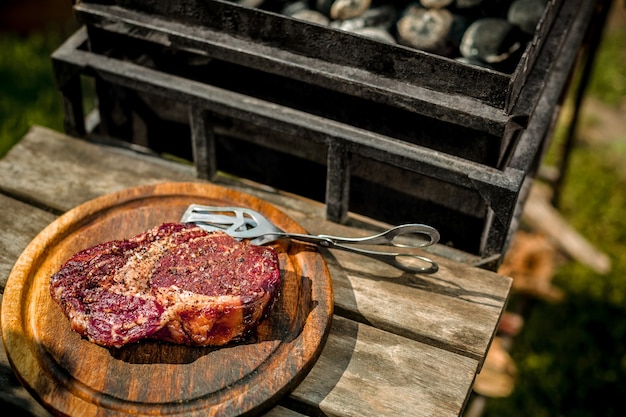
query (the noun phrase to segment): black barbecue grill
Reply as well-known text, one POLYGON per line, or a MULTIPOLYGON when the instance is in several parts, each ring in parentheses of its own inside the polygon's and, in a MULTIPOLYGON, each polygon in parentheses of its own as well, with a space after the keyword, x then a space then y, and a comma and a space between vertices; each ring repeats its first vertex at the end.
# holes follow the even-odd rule
POLYGON ((262 7, 250 7, 220 0, 142 1, 84 1, 75 2, 75 14, 84 27, 53 54, 55 73, 66 103, 66 130, 73 135, 112 139, 193 160, 200 178, 211 179, 220 170, 325 202, 328 220, 345 222, 349 210, 391 223, 422 222, 437 227, 445 244, 476 256, 484 267, 495 269, 505 251, 549 140, 558 110, 589 26, 598 10, 597 0, 548 1, 535 33, 507 71, 467 63, 457 59, 372 39, 334 28, 295 19, 262 7), (98 106, 94 123, 85 123, 81 75, 94 78, 98 106))

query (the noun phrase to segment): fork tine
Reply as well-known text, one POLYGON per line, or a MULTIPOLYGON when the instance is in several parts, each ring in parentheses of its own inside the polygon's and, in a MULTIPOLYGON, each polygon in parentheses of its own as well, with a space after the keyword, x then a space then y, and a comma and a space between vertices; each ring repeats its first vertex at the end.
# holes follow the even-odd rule
POLYGON ((196 204, 191 204, 187 209, 181 218, 181 222, 191 222, 200 225, 206 225, 214 230, 222 230, 234 237, 239 238, 248 238, 253 239, 252 243, 259 245, 270 242, 276 239, 271 233, 284 233, 260 213, 253 210, 240 207, 230 207, 208 206, 196 204), (228 214, 223 213, 232 213, 232 215, 228 214))

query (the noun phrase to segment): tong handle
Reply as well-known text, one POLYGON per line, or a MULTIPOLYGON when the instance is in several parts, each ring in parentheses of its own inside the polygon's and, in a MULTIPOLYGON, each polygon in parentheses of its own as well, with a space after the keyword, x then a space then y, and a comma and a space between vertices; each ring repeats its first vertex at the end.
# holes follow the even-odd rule
POLYGON ((435 273, 440 269, 437 263, 429 258, 417 255, 402 253, 381 252, 335 244, 333 248, 350 252, 369 257, 388 264, 403 271, 412 273, 431 274, 435 273), (428 266, 419 266, 425 264, 428 266))
POLYGON ((388 264, 406 272, 428 274, 436 273, 439 269, 438 264, 429 258, 417 255, 405 253, 398 253, 375 251, 344 245, 338 242, 354 244, 384 244, 399 247, 422 247, 434 244, 438 241, 439 235, 437 231, 429 226, 419 225, 410 225, 412 226, 421 226, 418 228, 408 227, 409 225, 403 225, 374 236, 362 238, 339 238, 331 236, 321 235, 311 235, 291 233, 279 233, 273 234, 271 238, 287 238, 304 242, 316 244, 321 247, 342 250, 373 258, 388 264), (418 245, 407 245, 394 242, 394 238, 399 235, 409 233, 416 233, 418 230, 429 237, 429 242, 418 245), (427 266, 420 266, 426 264, 427 266))
POLYGON ((434 228, 430 226, 422 224, 405 224, 396 226, 381 233, 371 236, 359 238, 354 238, 340 237, 328 235, 318 235, 318 237, 331 240, 336 244, 372 244, 389 245, 397 247, 413 248, 417 248, 429 246, 436 244, 439 240, 440 236, 439 232, 434 228), (410 235, 419 235, 427 238, 427 242, 421 239, 417 242, 407 240, 408 243, 402 243, 399 238, 402 237, 407 237, 410 235))
POLYGON ((407 224, 396 226, 376 235, 358 238, 341 237, 328 235, 316 235, 289 233, 280 230, 259 213, 245 208, 229 207, 216 207, 197 205, 190 205, 180 221, 193 222, 207 230, 222 230, 234 237, 251 239, 252 244, 262 245, 283 238, 288 238, 317 245, 321 247, 338 249, 367 256, 386 263, 404 271, 416 273, 434 273, 438 271, 438 264, 425 257, 404 253, 395 253, 369 250, 348 246, 354 244, 383 245, 410 248, 417 248, 429 246, 438 242, 440 236, 437 230, 433 227, 421 224, 407 224), (413 239, 400 239, 413 234, 413 239), (421 236, 420 240, 415 238, 421 236))

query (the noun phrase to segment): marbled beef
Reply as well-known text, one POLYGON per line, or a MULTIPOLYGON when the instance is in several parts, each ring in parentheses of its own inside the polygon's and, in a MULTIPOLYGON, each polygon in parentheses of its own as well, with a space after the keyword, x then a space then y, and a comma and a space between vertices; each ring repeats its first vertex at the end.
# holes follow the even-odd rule
POLYGON ((276 251, 270 247, 253 246, 246 241, 239 242, 222 232, 207 232, 192 224, 184 223, 166 223, 128 239, 106 242, 75 253, 50 279, 50 294, 70 320, 72 329, 93 342, 108 347, 117 347, 146 338, 156 339, 193 346, 218 346, 244 338, 268 312, 274 302, 280 287, 280 271, 276 251))

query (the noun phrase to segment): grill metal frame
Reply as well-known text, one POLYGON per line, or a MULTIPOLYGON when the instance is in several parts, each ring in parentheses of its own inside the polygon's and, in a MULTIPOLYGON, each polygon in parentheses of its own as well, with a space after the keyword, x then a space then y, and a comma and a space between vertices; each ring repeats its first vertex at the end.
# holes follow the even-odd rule
MULTIPOLYGON (((478 242, 468 250, 479 256, 481 267, 496 269, 518 224, 523 204, 549 142, 561 101, 597 5, 593 0, 576 0, 560 11, 560 2, 550 2, 537 34, 522 60, 525 69, 508 75, 456 63, 430 54, 397 48, 403 54, 411 52, 422 65, 437 65, 439 69, 453 71, 440 85, 417 85, 349 65, 351 61, 331 62, 314 57, 294 54, 289 48, 302 47, 295 41, 287 48, 264 31, 235 36, 233 28, 265 28, 267 20, 281 23, 279 29, 292 36, 315 33, 318 40, 330 34, 317 26, 215 0, 177 2, 195 7, 171 10, 168 2, 140 2, 126 0, 110 4, 80 2, 75 5, 77 16, 84 26, 53 54, 54 72, 65 103, 65 131, 76 136, 125 136, 115 127, 114 113, 131 91, 141 97, 158 118, 171 118, 188 127, 192 156, 200 179, 215 179, 224 152, 217 150, 234 142, 227 138, 237 137, 239 145, 250 144, 319 164, 325 171, 324 197, 327 219, 343 223, 353 209, 355 182, 363 181, 365 190, 382 183, 408 195, 404 204, 415 207, 414 216, 437 227, 454 245, 464 238, 478 242), (165 70, 157 63, 127 57, 127 49, 132 43, 182 52, 188 57, 223 61, 255 71, 256 75, 276 72, 287 82, 310 83, 339 95, 369 102, 388 105, 426 123, 425 134, 437 137, 437 128, 450 126, 450 132, 476 134, 471 144, 482 143, 487 151, 495 137, 496 157, 473 160, 463 153, 468 141, 450 137, 438 150, 429 143, 413 143, 363 127, 257 94, 252 95, 195 79, 172 64, 165 70), (96 79, 100 114, 97 130, 86 128, 80 77, 85 75, 96 79), (454 77, 471 77, 485 81, 493 97, 472 97, 465 92, 450 92, 454 77), (479 230, 463 228, 465 216, 479 219, 479 230), (207 7, 205 14, 194 14, 196 21, 182 23, 193 9, 207 7), (229 18, 211 18, 217 12, 229 18)), ((350 34, 329 33, 369 48, 388 47, 350 34)), ((383 204, 384 195, 369 195, 373 204, 383 204)), ((132 130, 125 139, 132 139, 139 134, 132 130)))

